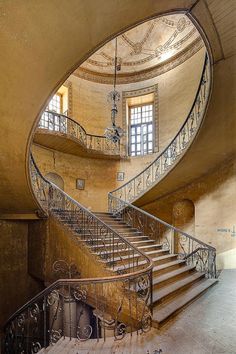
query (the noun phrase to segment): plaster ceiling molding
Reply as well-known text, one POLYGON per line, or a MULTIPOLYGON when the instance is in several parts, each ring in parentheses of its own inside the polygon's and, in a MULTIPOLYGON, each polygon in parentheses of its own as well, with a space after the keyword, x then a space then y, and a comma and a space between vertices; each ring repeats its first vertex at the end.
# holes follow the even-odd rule
MULTIPOLYGON (((118 37, 118 45, 117 56, 121 69, 117 74, 117 83, 120 84, 142 81, 164 73, 165 72, 182 63, 194 54, 203 46, 203 42, 196 28, 186 15, 182 14, 173 14, 148 21, 126 32, 118 37)), ((73 74, 84 79, 100 83, 109 84, 113 83, 115 41, 111 40, 96 52, 81 65, 73 74)))

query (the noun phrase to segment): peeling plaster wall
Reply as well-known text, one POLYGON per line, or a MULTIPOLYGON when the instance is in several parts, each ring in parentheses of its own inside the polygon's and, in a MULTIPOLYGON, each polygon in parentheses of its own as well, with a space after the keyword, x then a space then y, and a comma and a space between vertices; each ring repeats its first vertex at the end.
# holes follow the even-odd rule
POLYGON ((116 183, 117 161, 87 158, 62 153, 44 148, 34 145, 33 148, 33 154, 36 162, 42 174, 44 175, 50 172, 55 172, 63 178, 64 182, 64 191, 70 195, 73 198, 85 206, 92 209, 94 211, 107 211, 107 193, 116 188, 116 183), (76 189, 76 178, 85 179, 85 190, 80 190, 76 189))
MULTIPOLYGON (((195 236, 201 240, 213 246, 217 249, 217 265, 218 269, 231 268, 236 268, 236 213, 234 201, 236 198, 236 159, 232 158, 207 175, 176 191, 145 206, 145 210, 172 224, 174 220, 173 207, 175 203, 184 199, 189 199, 194 203, 195 211, 195 225, 190 228, 195 236)), ((184 224, 182 229, 185 229, 184 224)), ((186 231, 188 231, 186 224, 186 231)))

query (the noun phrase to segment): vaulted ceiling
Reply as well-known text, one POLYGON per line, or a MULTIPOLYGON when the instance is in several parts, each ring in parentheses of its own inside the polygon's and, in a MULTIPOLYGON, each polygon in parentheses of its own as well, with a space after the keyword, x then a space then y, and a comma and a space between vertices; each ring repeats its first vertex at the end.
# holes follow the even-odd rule
MULTIPOLYGON (((196 28, 187 16, 183 14, 171 14, 173 15, 164 16, 148 21, 124 33, 117 37, 117 52, 118 64, 120 64, 120 70, 118 73, 118 83, 126 83, 144 80, 162 73, 165 64, 177 59, 182 62, 192 55, 202 47, 203 43, 199 34, 196 28)), ((75 75, 90 80, 102 83, 111 83, 114 71, 115 38, 107 43, 96 52, 89 58, 75 71, 75 75)))

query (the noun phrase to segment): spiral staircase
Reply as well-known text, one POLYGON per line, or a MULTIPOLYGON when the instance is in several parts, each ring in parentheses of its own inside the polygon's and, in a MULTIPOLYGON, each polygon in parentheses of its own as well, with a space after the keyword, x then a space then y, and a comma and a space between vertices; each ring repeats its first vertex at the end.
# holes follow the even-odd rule
MULTIPOLYGON (((216 254, 215 248, 180 230, 135 206, 133 203, 152 190, 158 182, 168 174, 185 154, 199 130, 205 114, 211 91, 211 64, 207 55, 196 96, 188 116, 180 130, 166 149, 143 171, 127 183, 108 195, 108 213, 91 212, 42 176, 31 155, 30 164, 31 181, 34 193, 46 217, 52 218, 65 230, 68 237, 73 240, 78 248, 84 247, 102 273, 103 277, 78 279, 70 273, 69 279, 60 279, 50 285, 11 316, 5 327, 5 353, 19 353, 54 352, 59 344, 76 338, 81 342, 94 339, 104 341, 112 334, 116 339, 121 339, 135 331, 140 334, 146 332, 153 326, 158 328, 184 307, 217 282, 215 262, 216 254), (87 313, 87 320, 81 318, 87 313)), ((89 150, 84 138, 81 134, 75 138, 84 144, 84 149, 89 150)), ((70 130, 72 136, 76 134, 73 126, 70 130)))

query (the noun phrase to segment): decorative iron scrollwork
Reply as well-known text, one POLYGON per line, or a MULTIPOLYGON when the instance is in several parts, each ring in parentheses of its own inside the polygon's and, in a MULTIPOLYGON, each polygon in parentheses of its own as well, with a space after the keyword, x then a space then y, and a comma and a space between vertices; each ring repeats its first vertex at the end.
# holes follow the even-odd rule
POLYGON ((62 336, 62 331, 61 329, 57 330, 51 329, 53 330, 49 331, 49 337, 50 345, 55 345, 62 336))
POLYGON ((57 290, 53 290, 47 297, 47 303, 50 307, 51 306, 59 302, 60 296, 58 291, 57 290))
POLYGON ((49 111, 45 111, 42 116, 38 128, 41 129, 48 129, 51 133, 55 132, 56 133, 60 132, 61 133, 66 134, 78 140, 85 148, 89 150, 100 151, 104 154, 110 155, 111 153, 115 155, 120 155, 120 146, 119 142, 114 142, 108 139, 104 136, 99 136, 87 134, 83 127, 78 123, 69 117, 55 112, 49 111))
POLYGON ((91 325, 88 325, 81 327, 78 325, 77 330, 77 338, 81 341, 85 341, 91 338, 92 332, 93 334, 93 329, 91 325))

